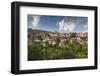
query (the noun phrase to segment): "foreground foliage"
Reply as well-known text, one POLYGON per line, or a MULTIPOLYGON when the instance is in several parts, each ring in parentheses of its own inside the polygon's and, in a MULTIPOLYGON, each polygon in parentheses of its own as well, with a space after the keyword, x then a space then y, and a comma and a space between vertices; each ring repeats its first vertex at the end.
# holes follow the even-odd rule
POLYGON ((75 43, 68 43, 64 46, 66 47, 62 47, 64 48, 58 46, 58 44, 54 45, 53 46, 47 43, 45 44, 48 46, 44 47, 40 44, 42 43, 34 42, 34 41, 30 44, 32 45, 28 45, 28 60, 50 60, 54 59, 52 60, 57 59, 76 59, 87 58, 88 56, 88 51, 86 50, 88 50, 86 42, 84 45, 83 45, 75 43))

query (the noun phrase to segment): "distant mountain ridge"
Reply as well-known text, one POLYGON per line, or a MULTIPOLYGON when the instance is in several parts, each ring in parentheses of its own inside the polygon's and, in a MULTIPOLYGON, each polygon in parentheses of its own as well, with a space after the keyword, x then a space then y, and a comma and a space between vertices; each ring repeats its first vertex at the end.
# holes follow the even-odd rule
MULTIPOLYGON (((37 33, 41 32, 48 33, 62 33, 60 32, 54 31, 56 32, 54 32, 43 30, 36 29, 28 28, 28 32, 32 32, 37 33)), ((76 32, 65 32, 67 33, 63 33, 61 34, 72 33, 78 33, 76 32)), ((84 33, 82 32, 77 32, 80 33, 84 33)), ((86 33, 88 32, 83 32, 86 33)))
POLYGON ((42 30, 36 29, 34 29, 28 28, 29 33, 30 32, 34 31, 32 32, 51 32, 49 31, 42 30))

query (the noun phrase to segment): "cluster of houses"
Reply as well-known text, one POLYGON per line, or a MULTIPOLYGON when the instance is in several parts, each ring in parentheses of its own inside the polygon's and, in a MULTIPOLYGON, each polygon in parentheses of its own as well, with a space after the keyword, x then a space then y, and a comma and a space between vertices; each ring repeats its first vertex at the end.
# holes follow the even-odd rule
POLYGON ((41 46, 46 47, 50 45, 53 46, 57 45, 58 46, 62 48, 66 47, 67 44, 72 43, 76 43, 82 45, 87 44, 88 40, 88 35, 87 37, 88 33, 87 32, 75 33, 76 32, 72 33, 64 33, 54 32, 50 32, 44 31, 46 32, 38 30, 33 31, 35 30, 32 31, 32 29, 28 31, 28 42, 31 46, 32 41, 33 42, 41 44, 41 46))

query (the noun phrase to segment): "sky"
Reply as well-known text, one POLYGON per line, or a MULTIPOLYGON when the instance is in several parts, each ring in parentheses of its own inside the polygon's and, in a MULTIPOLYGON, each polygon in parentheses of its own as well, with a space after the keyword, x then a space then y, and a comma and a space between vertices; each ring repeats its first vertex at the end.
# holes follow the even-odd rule
POLYGON ((49 31, 54 32, 58 31, 57 32, 65 33, 70 32, 87 32, 88 30, 88 17, 84 17, 74 16, 58 16, 44 15, 34 15, 30 14, 32 15, 28 15, 27 20, 28 29, 29 28, 35 29, 49 31))

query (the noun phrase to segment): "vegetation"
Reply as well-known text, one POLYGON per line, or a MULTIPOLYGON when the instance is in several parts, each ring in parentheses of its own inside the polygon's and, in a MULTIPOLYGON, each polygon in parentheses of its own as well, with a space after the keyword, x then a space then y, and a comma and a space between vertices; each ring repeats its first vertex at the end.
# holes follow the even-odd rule
POLYGON ((74 42, 75 43, 66 43, 65 47, 59 47, 59 45, 57 44, 54 45, 46 43, 46 46, 41 45, 41 43, 40 42, 36 42, 34 41, 30 44, 32 45, 28 45, 28 60, 50 60, 54 59, 52 60, 57 59, 76 59, 87 58, 88 56, 88 51, 86 50, 88 50, 86 42, 84 45, 83 44, 79 44, 74 42))

